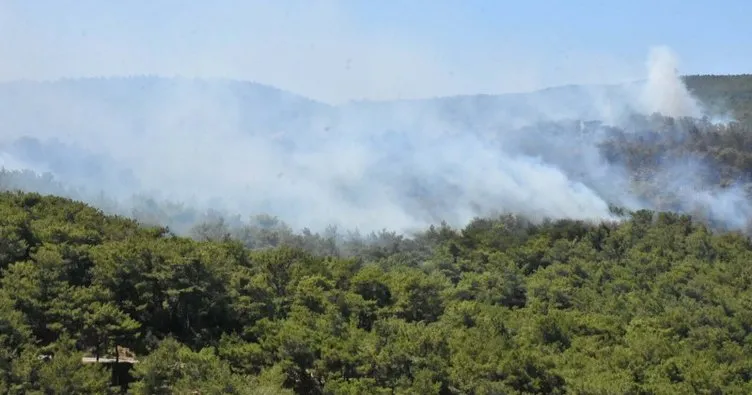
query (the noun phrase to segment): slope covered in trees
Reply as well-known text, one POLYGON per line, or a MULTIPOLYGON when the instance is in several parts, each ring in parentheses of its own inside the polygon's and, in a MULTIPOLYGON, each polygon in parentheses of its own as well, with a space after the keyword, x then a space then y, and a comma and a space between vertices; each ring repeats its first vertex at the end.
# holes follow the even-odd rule
POLYGON ((744 123, 748 123, 752 122, 752 74, 744 74, 740 75, 694 75, 686 76, 682 79, 690 91, 695 96, 708 107, 719 112, 727 112, 730 117, 744 123))
POLYGON ((645 211, 631 213, 620 223, 591 224, 563 219, 536 224, 512 215, 476 220, 461 229, 434 226, 410 238, 384 234, 378 243, 337 243, 332 237, 304 233, 278 247, 249 249, 233 239, 198 241, 174 236, 162 228, 146 228, 127 218, 108 216, 86 205, 58 197, 6 192, 0 195, 0 393, 108 393, 111 374, 98 364, 81 364, 81 356, 104 357, 126 348, 140 361, 134 365, 129 391, 136 393, 392 393, 450 394, 539 393, 752 393, 751 345, 752 309, 752 245, 747 237, 734 233, 715 233, 686 216, 645 211))
MULTIPOLYGON (((371 393, 480 394, 515 393, 655 394, 672 393, 752 393, 752 313, 750 224, 752 175, 752 76, 688 76, 685 84, 704 103, 729 112, 737 121, 633 115, 620 128, 599 122, 556 120, 538 122, 516 129, 504 129, 483 117, 508 99, 483 97, 441 99, 442 115, 478 134, 492 131, 485 145, 540 159, 609 199, 616 222, 591 223, 567 219, 541 221, 512 213, 476 219, 458 229, 443 223, 408 236, 387 230, 366 234, 334 228, 296 231, 277 217, 261 214, 249 219, 137 195, 128 205, 112 200, 107 189, 100 196, 30 170, 1 170, 0 178, 0 264, 0 393, 239 393, 295 393, 348 394, 371 393), (137 361, 128 375, 112 374, 104 362, 115 358, 122 365, 137 361), (8 191, 18 189, 85 199, 98 209, 66 198, 8 191), (599 179, 588 158, 594 152, 607 176, 599 179), (623 175, 626 186, 614 188, 614 177, 623 175)), ((133 180, 106 157, 87 156, 60 143, 20 139, 12 145, 32 159, 43 157, 64 165, 64 174, 79 175, 78 159, 86 175, 100 181, 112 176, 128 191, 133 180)), ((415 211, 458 205, 457 186, 415 177, 399 184, 415 211)), ((370 148, 389 151, 384 160, 395 170, 410 168, 400 151, 413 149, 406 134, 394 133, 370 148)), ((295 99, 307 106, 298 119, 333 108, 295 99)), ((579 92, 562 90, 537 93, 561 98, 579 92)), ((268 123, 259 107, 253 122, 268 123)), ((288 103, 284 93, 273 91, 277 101, 288 103)), ((378 173, 384 177, 400 177, 397 171, 378 173)), ((370 103, 358 109, 395 105, 370 103)), ((285 111, 272 117, 284 123, 285 111)))
MULTIPOLYGON (((484 149, 498 151, 500 158, 505 159, 513 154, 540 161, 565 175, 569 181, 580 183, 611 204, 633 210, 642 209, 662 210, 688 213, 711 223, 713 228, 748 230, 752 209, 750 194, 752 190, 752 125, 741 122, 712 122, 707 119, 674 118, 656 115, 632 115, 624 127, 610 126, 597 121, 574 121, 540 122, 517 129, 496 131, 485 143, 484 149)), ((0 191, 17 189, 70 197, 88 202, 108 212, 132 217, 146 223, 166 226, 184 236, 196 224, 210 222, 239 237, 248 222, 235 214, 262 215, 251 220, 255 227, 289 228, 278 220, 265 216, 279 214, 260 211, 226 212, 220 205, 209 210, 181 202, 161 200, 141 193, 126 199, 98 184, 89 185, 88 189, 62 182, 50 173, 40 174, 30 170, 7 170, 0 170, 0 191)), ((435 169, 414 170, 419 165, 409 153, 415 149, 386 144, 366 147, 373 151, 386 151, 369 167, 375 172, 363 180, 343 185, 343 190, 333 191, 328 204, 353 203, 347 193, 358 196, 358 188, 372 184, 370 191, 392 188, 388 203, 410 209, 406 214, 421 220, 430 218, 429 224, 445 220, 458 224, 457 218, 451 218, 454 209, 468 204, 462 188, 468 184, 435 169)), ((480 216, 498 210, 527 209, 532 215, 547 202, 532 206, 505 206, 507 189, 491 190, 495 195, 478 198, 469 195, 480 216)), ((303 210, 307 199, 297 199, 283 193, 294 210, 303 210)), ((250 195, 255 199, 275 200, 275 190, 250 195)), ((322 231, 329 218, 320 217, 318 225, 302 224, 322 231)), ((281 176, 277 184, 283 189, 291 182, 281 176)), ((526 179, 522 179, 515 188, 527 191, 526 179)), ((282 220, 296 219, 281 215, 282 220)))

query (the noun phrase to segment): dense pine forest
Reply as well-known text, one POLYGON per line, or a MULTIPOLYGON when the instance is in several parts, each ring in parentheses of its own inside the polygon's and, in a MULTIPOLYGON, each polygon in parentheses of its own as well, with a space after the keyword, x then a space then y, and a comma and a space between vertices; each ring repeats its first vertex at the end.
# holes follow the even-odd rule
POLYGON ((353 393, 494 393, 751 393, 752 365, 750 358, 752 247, 747 236, 736 233, 717 233, 683 215, 640 211, 621 223, 588 224, 568 219, 535 224, 514 216, 475 220, 461 230, 433 227, 411 239, 382 235, 378 242, 338 245, 332 239, 300 235, 303 247, 285 246, 252 250, 233 240, 197 241, 170 235, 165 229, 140 227, 133 220, 105 215, 89 206, 62 198, 8 192, 0 196, 2 225, 0 310, 0 390, 4 393, 108 393, 122 390, 111 384, 131 380, 129 391, 140 394, 169 393, 353 393), (128 375, 114 379, 106 364, 82 364, 82 357, 112 359, 117 355, 124 365, 138 359, 128 375))
POLYGON ((752 122, 752 74, 730 76, 726 75, 693 75, 684 77, 683 80, 690 91, 702 102, 706 105, 718 111, 728 112, 732 119, 747 123, 752 122))
MULTIPOLYGON (((294 230, 276 217, 261 214, 244 221, 147 199, 131 212, 115 216, 105 197, 96 207, 65 197, 76 194, 50 177, 22 171, 2 171, 0 179, 0 273, 0 394, 457 394, 752 394, 752 248, 749 203, 752 180, 752 76, 686 76, 687 87, 705 103, 729 109, 736 122, 635 115, 630 129, 590 125, 609 136, 599 144, 604 158, 629 170, 633 190, 654 210, 613 207, 614 219, 597 222, 562 219, 537 220, 513 212, 476 219, 460 228, 441 223, 408 235, 387 230, 366 234, 331 227, 324 231, 294 230), (742 199, 724 207, 689 205, 657 175, 663 165, 690 160, 701 164, 706 171, 693 175, 693 189, 739 189, 742 199), (175 232, 172 224, 194 223, 187 232, 175 232)), ((585 132, 579 122, 536 125, 552 133, 585 132)))

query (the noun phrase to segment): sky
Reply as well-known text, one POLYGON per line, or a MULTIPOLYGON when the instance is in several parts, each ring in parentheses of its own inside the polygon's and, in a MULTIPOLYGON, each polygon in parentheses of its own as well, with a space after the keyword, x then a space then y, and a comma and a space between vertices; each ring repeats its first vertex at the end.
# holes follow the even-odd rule
POLYGON ((273 0, 214 0, 210 2, 175 0, 0 0, 0 80, 32 79, 149 74, 169 76, 234 78, 268 84, 326 102, 337 103, 353 100, 430 97, 457 94, 517 92, 573 83, 612 83, 644 78, 647 53, 653 45, 666 45, 678 55, 681 74, 730 74, 752 72, 752 53, 750 49, 752 2, 742 0, 708 1, 649 0, 609 1, 581 0, 539 0, 517 1, 487 0, 273 0))

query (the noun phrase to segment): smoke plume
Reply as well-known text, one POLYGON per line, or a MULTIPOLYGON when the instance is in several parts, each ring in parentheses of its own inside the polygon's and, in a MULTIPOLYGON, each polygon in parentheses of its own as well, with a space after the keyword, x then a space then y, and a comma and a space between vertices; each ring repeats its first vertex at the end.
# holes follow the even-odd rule
POLYGON ((647 83, 644 89, 643 98, 646 110, 671 117, 701 117, 702 113, 700 106, 696 99, 690 95, 686 87, 679 77, 677 58, 670 48, 663 46, 651 48, 647 63, 648 75, 647 83))
MULTIPOLYGON (((614 86, 565 87, 523 94, 460 96, 418 100, 358 102, 334 106, 260 84, 227 80, 143 77, 57 80, 53 82, 13 82, 0 85, 0 116, 5 120, 0 145, 2 166, 47 172, 81 198, 121 211, 143 210, 143 197, 176 202, 203 211, 211 209, 244 216, 264 213, 276 216, 297 228, 323 229, 330 224, 363 231, 386 229, 405 231, 444 221, 460 227, 474 217, 503 212, 520 213, 532 218, 612 219, 609 204, 635 209, 652 207, 650 203, 635 193, 627 169, 604 159, 599 145, 604 139, 603 128, 589 126, 592 122, 632 130, 629 114, 655 112, 676 117, 702 115, 702 109, 683 84, 676 70, 676 59, 666 47, 651 50, 644 82, 614 86)), ((735 217, 729 202, 740 202, 735 191, 720 197, 707 187, 702 195, 679 196, 686 208, 723 202, 721 216, 735 217)))

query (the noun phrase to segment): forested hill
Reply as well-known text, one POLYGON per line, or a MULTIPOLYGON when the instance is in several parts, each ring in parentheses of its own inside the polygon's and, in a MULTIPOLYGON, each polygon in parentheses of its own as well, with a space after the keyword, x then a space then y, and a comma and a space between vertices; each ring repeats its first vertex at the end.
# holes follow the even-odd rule
POLYGON ((706 105, 719 111, 728 111, 731 118, 747 123, 752 123, 752 74, 745 74, 741 75, 693 75, 684 77, 683 79, 689 90, 706 105))
POLYGON ((733 233, 713 233, 687 216, 640 211, 621 223, 590 224, 566 219, 535 225, 516 215, 475 220, 464 228, 432 227, 411 238, 381 238, 388 242, 338 244, 329 238, 303 233, 281 247, 250 250, 228 238, 203 242, 173 236, 159 228, 141 228, 133 220, 105 215, 89 206, 62 198, 23 193, 1 193, 0 206, 0 393, 104 394, 117 391, 104 364, 82 364, 83 356, 106 358, 118 350, 121 360, 134 363, 129 391, 135 394, 177 393, 230 394, 392 394, 606 393, 617 394, 752 393, 752 288, 752 246, 747 238, 733 233))
MULTIPOLYGON (((413 102, 363 103, 334 107, 250 83, 179 82, 145 78, 0 85, 0 114, 4 121, 3 163, 32 164, 0 170, 0 304, 0 393, 84 393, 387 394, 612 393, 619 394, 752 393, 752 280, 750 231, 752 178, 752 76, 688 76, 687 87, 720 119, 694 119, 635 114, 623 128, 581 120, 538 119, 542 103, 565 102, 573 114, 580 112, 578 96, 593 94, 584 87, 563 87, 528 94, 445 98, 413 102), (442 159, 446 141, 432 136, 411 140, 424 129, 438 126, 459 126, 452 145, 477 154, 483 146, 509 166, 508 152, 538 160, 607 200, 694 215, 611 207, 615 222, 591 223, 568 219, 539 221, 548 200, 523 201, 528 213, 477 218, 457 229, 442 223, 407 236, 388 230, 362 235, 331 228, 296 231, 273 215, 255 215, 250 222, 142 195, 126 210, 109 198, 136 192, 141 178, 159 169, 164 183, 188 175, 184 186, 234 194, 241 174, 207 160, 195 168, 185 159, 215 148, 237 148, 235 159, 251 157, 246 151, 272 134, 269 157, 294 158, 318 150, 337 153, 339 168, 354 145, 361 156, 375 151, 373 166, 351 185, 336 184, 326 208, 355 203, 365 184, 396 191, 389 199, 412 215, 440 216, 463 204, 462 180, 478 168, 442 159), (493 123, 500 111, 538 121, 509 130, 493 123), (86 197, 98 207, 137 218, 109 216, 85 203, 11 189, 86 197), (365 133, 339 150, 335 122, 365 133), (448 167, 416 167, 404 152, 419 153, 448 167), (178 99, 178 110, 164 117, 160 105, 178 99), (243 146, 230 131, 253 134, 243 146), (104 192, 98 196, 78 191, 83 184, 104 192), (178 237, 170 231, 178 223, 191 238, 178 237), (209 145, 225 131, 231 144, 209 145), (228 175, 228 184, 213 184, 217 174, 228 175), (87 151, 89 143, 113 150, 87 151), (123 140, 101 139, 103 130, 123 140), (460 177, 445 177, 450 168, 460 177)), ((522 196, 540 198, 520 177, 511 188, 473 196, 472 207, 495 208, 505 195, 523 190, 522 196)), ((293 167, 274 168, 275 187, 261 190, 292 208, 296 192, 284 189, 293 167)), ((282 218, 328 221, 314 205, 282 218)), ((381 215, 384 211, 363 209, 351 215, 381 215)), ((313 182, 302 199, 316 198, 313 182)), ((607 86, 604 97, 619 97, 607 86)))

